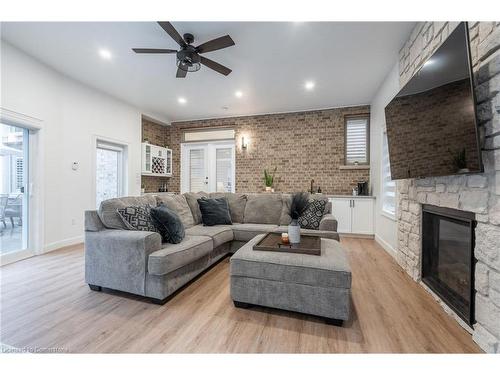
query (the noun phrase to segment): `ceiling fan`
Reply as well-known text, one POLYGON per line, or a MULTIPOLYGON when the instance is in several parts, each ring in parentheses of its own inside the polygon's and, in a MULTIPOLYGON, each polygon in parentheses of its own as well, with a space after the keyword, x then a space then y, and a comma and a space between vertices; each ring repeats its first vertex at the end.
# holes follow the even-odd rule
POLYGON ((179 51, 171 49, 132 48, 133 51, 140 54, 165 54, 176 53, 177 59, 177 68, 176 78, 185 78, 188 72, 194 72, 199 70, 202 64, 226 76, 230 74, 232 70, 212 60, 200 55, 201 54, 229 47, 235 44, 229 35, 223 36, 204 43, 196 47, 191 44, 194 42, 194 36, 189 33, 185 33, 182 37, 177 31, 170 22, 157 22, 168 35, 178 43, 181 48, 179 51))

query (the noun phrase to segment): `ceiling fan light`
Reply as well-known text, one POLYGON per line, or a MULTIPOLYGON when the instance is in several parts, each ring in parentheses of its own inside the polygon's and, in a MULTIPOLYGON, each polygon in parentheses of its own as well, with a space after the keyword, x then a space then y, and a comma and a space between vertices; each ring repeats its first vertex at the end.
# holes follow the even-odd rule
POLYGON ((182 70, 188 72, 195 72, 201 69, 201 64, 198 62, 192 62, 188 63, 180 60, 177 60, 177 67, 182 70))

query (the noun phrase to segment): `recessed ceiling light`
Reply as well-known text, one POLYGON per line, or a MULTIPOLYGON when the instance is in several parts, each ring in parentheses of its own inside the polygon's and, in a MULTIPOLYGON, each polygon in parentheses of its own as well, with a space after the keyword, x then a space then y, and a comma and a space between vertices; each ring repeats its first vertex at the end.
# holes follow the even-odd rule
POLYGON ((178 99, 178 103, 182 104, 186 104, 187 102, 186 98, 182 97, 179 97, 178 99))
POLYGON ((99 55, 102 59, 109 60, 112 58, 112 55, 110 51, 106 49, 100 49, 99 51, 99 55))
POLYGON ((241 91, 237 91, 236 90, 235 95, 237 98, 241 98, 243 96, 243 92, 241 91))
POLYGON ((315 83, 312 81, 306 81, 304 85, 305 89, 309 91, 313 90, 315 86, 315 83))

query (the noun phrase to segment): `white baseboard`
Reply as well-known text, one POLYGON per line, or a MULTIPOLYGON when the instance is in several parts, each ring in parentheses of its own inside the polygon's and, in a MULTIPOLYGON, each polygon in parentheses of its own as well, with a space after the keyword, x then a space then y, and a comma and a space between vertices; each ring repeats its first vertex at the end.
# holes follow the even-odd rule
POLYGON ((45 245, 43 249, 43 253, 45 253, 53 251, 64 247, 78 244, 83 243, 84 239, 83 235, 79 236, 78 236, 71 238, 66 239, 59 241, 58 241, 45 245))
POLYGON ((396 251, 389 243, 382 239, 379 235, 375 234, 375 241, 390 255, 395 259, 396 259, 396 251))

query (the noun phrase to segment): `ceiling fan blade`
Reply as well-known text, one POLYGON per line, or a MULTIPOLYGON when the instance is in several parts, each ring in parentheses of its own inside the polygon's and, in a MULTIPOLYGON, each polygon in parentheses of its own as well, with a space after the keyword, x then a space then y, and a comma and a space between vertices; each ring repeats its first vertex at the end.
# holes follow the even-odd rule
POLYGON ((195 48, 198 53, 204 53, 212 51, 221 49, 235 45, 235 43, 229 35, 225 35, 225 36, 220 37, 204 43, 195 48))
POLYGON ((232 70, 214 61, 209 59, 202 56, 200 56, 201 60, 200 59, 201 64, 202 64, 226 76, 230 74, 232 70))
POLYGON ((158 21, 158 23, 170 37, 176 41, 182 47, 186 45, 186 44, 183 38, 177 31, 170 22, 164 21, 158 21))
POLYGON ((187 74, 187 71, 183 70, 179 68, 178 69, 176 74, 176 78, 185 78, 187 74))
POLYGON ((176 50, 168 49, 161 49, 143 48, 132 48, 132 50, 136 53, 149 54, 153 54, 157 53, 162 54, 174 53, 178 52, 176 50))

